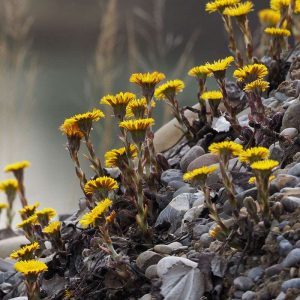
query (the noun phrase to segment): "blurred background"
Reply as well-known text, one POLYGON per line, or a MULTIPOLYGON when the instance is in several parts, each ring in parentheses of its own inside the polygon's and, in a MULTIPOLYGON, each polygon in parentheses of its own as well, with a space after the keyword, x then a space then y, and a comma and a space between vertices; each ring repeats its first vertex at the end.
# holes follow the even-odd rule
MULTIPOLYGON (((65 149, 65 137, 61 135, 58 128, 65 118, 99 106, 99 99, 106 94, 129 90, 140 93, 128 80, 131 73, 157 70, 163 72, 171 79, 179 78, 186 82, 186 88, 179 98, 182 105, 195 104, 197 87, 193 79, 186 76, 190 67, 228 55, 227 42, 220 18, 217 14, 208 15, 205 11, 205 1, 197 0, 152 0, 148 1, 132 0, 121 1, 115 0, 0 0, 0 170, 9 163, 21 160, 28 160, 33 164, 25 172, 25 181, 29 202, 40 201, 43 207, 52 206, 61 213, 71 213, 77 206, 78 201, 82 195, 68 153, 65 149)), ((100 156, 117 143, 113 118, 109 118, 96 124, 93 134, 96 148, 100 156)), ((159 102, 156 112, 156 128, 170 119, 170 114, 166 106, 159 102)), ((254 1, 257 10, 268 6, 268 0, 254 1)), ((252 13, 251 26, 255 32, 258 23, 256 13, 252 13)), ((0 180, 11 177, 1 171, 0 180)), ((104 107, 100 107, 109 115, 111 113, 104 107)), ((0 202, 6 198, 1 193, 0 202)))

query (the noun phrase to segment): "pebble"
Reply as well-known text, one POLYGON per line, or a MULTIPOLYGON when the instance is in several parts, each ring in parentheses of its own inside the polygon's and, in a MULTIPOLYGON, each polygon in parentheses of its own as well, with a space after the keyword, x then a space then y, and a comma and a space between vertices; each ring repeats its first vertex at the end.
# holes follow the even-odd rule
POLYGON ((296 128, 298 131, 300 128, 300 117, 299 119, 300 111, 300 102, 296 102, 288 107, 283 117, 281 130, 283 130, 287 128, 296 128))
POLYGON ((300 198, 292 196, 287 196, 289 197, 284 197, 281 201, 282 204, 284 208, 287 212, 294 212, 299 206, 300 208, 300 198))
POLYGON ((288 240, 284 239, 279 242, 279 253, 280 255, 285 257, 293 248, 292 244, 288 241, 288 240))
POLYGON ((215 164, 219 162, 218 156, 210 153, 207 153, 197 158, 191 162, 188 166, 187 171, 191 171, 195 169, 199 168, 203 166, 209 166, 215 164))
POLYGON ((199 241, 201 246, 205 248, 208 248, 210 245, 214 240, 209 234, 210 233, 206 233, 202 234, 199 241))
POLYGON ((299 182, 299 178, 296 177, 291 175, 283 174, 278 174, 275 179, 271 182, 270 186, 270 190, 271 194, 275 194, 273 193, 278 192, 283 188, 288 187, 295 187, 299 182))
POLYGON ((255 267, 247 271, 247 276, 253 280, 255 282, 256 282, 262 277, 264 273, 264 269, 260 266, 256 267, 255 267))
POLYGON ((273 265, 265 269, 265 275, 269 277, 271 277, 275 275, 280 273, 282 271, 283 267, 281 264, 276 264, 274 265, 273 265))
POLYGON ((286 300, 286 294, 284 292, 280 292, 280 293, 276 298, 275 300, 286 300))
POLYGON ((4 258, 8 257, 13 250, 20 248, 21 245, 30 243, 29 242, 28 239, 24 236, 17 236, 9 238, 1 240, 0 241, 0 258, 4 258))
POLYGON ((300 264, 300 249, 298 248, 296 248, 291 251, 283 261, 282 263, 283 267, 291 267, 297 265, 299 262, 300 264))
POLYGON ((144 295, 140 298, 138 299, 140 300, 152 300, 152 297, 150 293, 144 295))
POLYGON ((277 160, 277 161, 281 161, 284 155, 284 151, 283 150, 280 146, 279 143, 275 142, 277 143, 273 144, 269 147, 270 153, 270 159, 277 160))
POLYGON ((246 291, 251 289, 254 285, 254 284, 253 280, 248 277, 244 276, 240 276, 236 278, 235 278, 233 283, 235 288, 239 290, 246 291))
POLYGON ((200 239, 200 238, 204 233, 208 233, 209 229, 209 227, 207 225, 197 224, 194 226, 193 227, 193 239, 200 239))
POLYGON ((178 250, 182 249, 182 250, 187 248, 188 247, 184 246, 179 242, 175 242, 168 244, 169 245, 159 244, 154 246, 154 251, 163 254, 170 254, 175 251, 178 250))
POLYGON ((182 158, 180 162, 180 167, 183 172, 186 172, 189 165, 189 164, 197 158, 205 154, 205 153, 204 149, 200 146, 196 145, 197 146, 192 147, 182 158))
POLYGON ((176 190, 177 190, 182 187, 184 186, 188 186, 190 185, 182 181, 176 180, 174 180, 168 183, 169 188, 170 187, 176 190))
POLYGON ((161 180, 163 184, 168 185, 168 183, 175 180, 180 181, 182 181, 182 174, 181 170, 175 169, 169 169, 165 171, 161 174, 161 180))
POLYGON ((144 271, 150 266, 158 263, 163 257, 163 256, 155 252, 148 250, 139 255, 136 260, 136 263, 139 268, 143 271, 144 271))
POLYGON ((244 300, 256 300, 256 293, 252 291, 247 291, 244 293, 243 294, 241 299, 244 300))
POLYGON ((157 270, 157 265, 155 264, 156 265, 152 265, 147 268, 145 272, 145 276, 149 279, 152 279, 158 277, 157 270))
POLYGON ((300 278, 294 278, 289 280, 288 280, 284 282, 283 283, 281 287, 281 290, 284 292, 286 292, 289 288, 300 289, 300 278))
POLYGON ((174 198, 182 194, 187 193, 194 193, 198 190, 196 188, 192 187, 189 185, 185 185, 183 186, 176 191, 173 196, 174 198))
POLYGON ((298 133, 298 130, 295 128, 288 128, 284 129, 282 132, 281 130, 280 136, 281 136, 292 139, 296 137, 297 137, 298 133))
POLYGON ((299 177, 300 175, 300 163, 298 163, 296 164, 288 170, 287 174, 290 175, 299 177))

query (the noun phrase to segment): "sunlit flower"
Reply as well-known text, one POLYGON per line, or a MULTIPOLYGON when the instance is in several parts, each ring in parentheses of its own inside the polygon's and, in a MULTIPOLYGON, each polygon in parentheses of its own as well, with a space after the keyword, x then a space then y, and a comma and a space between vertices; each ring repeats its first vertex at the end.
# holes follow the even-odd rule
POLYGON ((155 71, 156 72, 148 73, 136 73, 132 74, 129 81, 132 83, 135 83, 143 87, 144 86, 149 86, 149 85, 153 86, 157 84, 164 79, 165 79, 165 75, 162 73, 155 71))
POLYGON ((234 5, 239 3, 242 0, 217 0, 209 2, 206 4, 206 8, 205 10, 210 13, 218 11, 223 11, 226 7, 234 5))
POLYGON ((19 210, 19 214, 23 217, 24 216, 28 217, 34 214, 37 208, 38 206, 39 208, 40 203, 38 202, 36 202, 32 205, 28 205, 19 210))
POLYGON ((242 151, 239 156, 239 160, 242 162, 247 163, 253 163, 253 162, 269 158, 270 152, 267 148, 263 147, 254 147, 242 151))
POLYGON ((37 210, 35 214, 39 217, 40 216, 47 216, 48 218, 52 218, 56 215, 56 211, 52 208, 45 208, 43 209, 38 211, 37 210))
POLYGON ((198 168, 186 173, 183 175, 183 179, 186 181, 188 181, 196 179, 202 179, 207 177, 207 175, 213 173, 218 168, 215 166, 205 166, 198 168))
MULTIPOLYGON (((140 118, 144 118, 146 114, 147 108, 147 101, 145 97, 140 99, 135 99, 129 102, 129 103, 126 108, 126 117, 129 118, 134 117, 138 119, 140 118)), ((156 105, 155 101, 153 99, 151 102, 151 107, 155 107, 156 105)))
POLYGON ((229 56, 229 57, 215 61, 212 63, 206 63, 206 65, 205 65, 208 69, 208 70, 212 72, 217 79, 223 79, 225 75, 225 73, 227 69, 234 60, 234 58, 233 56, 229 56))
POLYGON ((106 176, 101 176, 103 177, 99 177, 94 180, 90 180, 85 184, 84 189, 85 193, 88 195, 92 195, 97 191, 106 193, 115 189, 118 189, 118 185, 116 180, 110 177, 106 176))
POLYGON ((48 269, 47 265, 44 263, 37 260, 31 259, 33 260, 28 260, 16 262, 14 266, 16 270, 17 271, 21 273, 25 276, 36 277, 41 273, 46 272, 48 269))
POLYGON ((0 213, 2 209, 8 208, 8 204, 6 203, 0 203, 0 213))
POLYGON ((8 180, 1 181, 0 184, 0 190, 4 191, 5 193, 9 193, 13 191, 16 191, 18 188, 18 183, 16 179, 6 179, 8 180))
POLYGON ((23 169, 30 166, 30 162, 28 161, 20 161, 22 162, 18 162, 11 164, 7 165, 4 169, 5 172, 15 172, 23 169))
POLYGON ((189 76, 194 77, 198 77, 196 78, 201 79, 212 76, 212 72, 204 65, 200 66, 196 66, 190 69, 188 73, 189 76))
POLYGON ((61 224, 61 222, 59 221, 56 221, 49 223, 49 225, 42 229, 43 233, 48 234, 48 235, 55 234, 59 232, 60 232, 61 224))
POLYGON ((262 92, 266 91, 269 87, 270 86, 269 82, 259 79, 245 85, 244 89, 242 89, 246 92, 248 92, 255 91, 262 92))
POLYGON ((216 225, 211 229, 209 231, 209 236, 215 239, 217 239, 218 234, 221 232, 222 232, 222 228, 218 225, 216 225))
POLYGON ((270 0, 270 5, 271 9, 278 11, 281 11, 285 9, 289 9, 288 8, 290 4, 291 0, 270 0))
POLYGON ((261 9, 258 14, 260 21, 262 24, 271 25, 275 26, 280 20, 280 18, 281 16, 279 11, 276 11, 272 9, 261 9))
POLYGON ((219 100, 223 99, 223 95, 221 91, 206 91, 208 92, 204 92, 200 97, 202 99, 207 101, 208 100, 219 100))
POLYGON ((227 7, 223 12, 223 14, 226 15, 233 17, 239 17, 247 15, 249 12, 253 11, 253 7, 254 7, 253 3, 250 1, 245 1, 245 2, 237 4, 238 5, 227 7))
POLYGON ((262 171, 269 171, 273 169, 279 165, 279 162, 274 160, 260 160, 262 161, 257 161, 251 164, 251 168, 255 170, 262 171))
POLYGON ((33 243, 28 245, 26 245, 19 249, 14 251, 10 254, 10 258, 13 259, 29 259, 33 256, 34 252, 40 248, 40 245, 36 242, 33 243))
POLYGON ((219 155, 226 154, 230 154, 234 156, 239 156, 243 148, 241 145, 236 143, 232 141, 222 141, 224 142, 214 143, 209 146, 209 151, 214 154, 219 155))
POLYGON ((262 79, 266 76, 268 75, 268 71, 267 67, 263 64, 250 64, 252 65, 247 65, 234 71, 233 76, 239 81, 246 81, 250 82, 254 81, 258 79, 262 79))
POLYGON ((81 225, 85 228, 91 225, 92 226, 96 226, 96 224, 99 219, 108 208, 112 205, 112 201, 110 199, 106 198, 98 203, 96 207, 94 208, 89 212, 84 215, 83 216, 79 221, 81 225))
POLYGON ((37 216, 35 215, 33 215, 29 217, 20 223, 15 226, 18 228, 20 228, 24 229, 25 227, 37 224, 37 216))
POLYGON ((107 224, 108 223, 113 223, 115 218, 116 218, 116 214, 117 215, 115 211, 112 211, 109 216, 108 215, 105 219, 107 224))
POLYGON ((173 100, 176 95, 184 89, 185 85, 183 81, 181 80, 170 80, 163 84, 158 87, 155 91, 155 97, 158 99, 166 99, 173 100))
MULTIPOLYGON (((248 181, 249 184, 256 184, 256 177, 254 176, 252 177, 250 177, 248 181)), ((273 175, 269 177, 269 182, 270 182, 276 178, 274 175, 273 175)))
POLYGON ((292 34, 291 33, 288 29, 272 27, 268 27, 263 31, 269 35, 273 36, 284 37, 288 37, 292 34))
MULTIPOLYGON (((126 153, 126 149, 127 148, 123 147, 118 149, 113 149, 105 153, 105 163, 106 167, 118 167, 123 164, 123 162, 126 157, 126 156, 128 153, 126 153)), ((129 153, 130 159, 137 157, 137 149, 135 145, 131 144, 129 148, 129 153)))

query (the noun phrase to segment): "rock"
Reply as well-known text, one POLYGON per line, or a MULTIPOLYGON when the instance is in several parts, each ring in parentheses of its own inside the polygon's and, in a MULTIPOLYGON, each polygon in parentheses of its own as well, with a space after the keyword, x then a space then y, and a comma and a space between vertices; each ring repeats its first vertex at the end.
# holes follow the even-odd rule
POLYGON ((278 192, 283 188, 288 187, 294 187, 298 184, 300 180, 296 177, 291 175, 284 174, 280 174, 271 182, 270 187, 270 189, 273 193, 278 192))
POLYGON ((196 192, 196 194, 184 193, 186 194, 181 194, 174 198, 167 206, 159 215, 156 221, 155 226, 156 227, 163 224, 167 224, 166 223, 171 225, 170 232, 174 233, 176 230, 181 224, 182 219, 185 213, 192 207, 193 203, 193 202, 197 200, 199 196, 196 192))
POLYGON ((253 280, 255 282, 256 282, 262 277, 264 273, 264 269, 260 266, 256 267, 255 267, 247 271, 247 276, 253 280))
POLYGON ((20 297, 16 297, 9 299, 12 300, 28 300, 28 297, 24 296, 20 297))
POLYGON ((168 185, 168 183, 175 180, 178 181, 183 181, 182 178, 182 174, 181 170, 175 169, 169 169, 165 171, 164 171, 161 176, 161 181, 166 185, 168 185))
POLYGON ((296 248, 298 249, 292 249, 294 250, 290 251, 286 258, 284 259, 282 263, 283 267, 292 267, 297 265, 300 261, 300 249, 296 248))
POLYGON ((155 252, 148 250, 144 252, 143 252, 137 257, 136 262, 137 266, 143 271, 144 271, 150 266, 158 263, 163 257, 163 256, 155 252))
POLYGON ((191 162, 188 166, 187 171, 191 171, 195 169, 199 168, 203 166, 209 166, 215 164, 219 162, 218 156, 210 153, 207 153, 197 158, 191 162))
POLYGON ((289 197, 284 197, 281 201, 282 204, 284 208, 287 212, 294 212, 299 206, 300 208, 300 198, 291 196, 287 196, 289 197))
POLYGON ((1 258, 0 259, 0 271, 3 272, 13 272, 15 271, 14 266, 14 262, 13 262, 10 260, 5 260, 1 258))
POLYGON ((174 180, 170 182, 169 181, 168 186, 176 190, 178 190, 180 188, 184 186, 188 186, 189 188, 189 184, 186 183, 182 181, 176 180, 174 180))
POLYGON ((165 258, 161 259, 157 266, 158 275, 162 282, 160 294, 164 297, 164 300, 180 300, 184 299, 195 300, 199 300, 205 292, 204 277, 198 268, 198 264, 188 259, 179 257, 170 256, 165 258))
POLYGON ((286 300, 286 294, 284 292, 280 292, 280 293, 276 298, 275 300, 286 300))
POLYGON ((149 279, 152 279, 158 277, 157 270, 157 265, 155 264, 156 265, 152 265, 147 268, 145 272, 145 276, 149 279))
POLYGON ((270 152, 270 159, 277 160, 277 161, 281 161, 284 155, 284 151, 283 150, 280 146, 278 142, 274 143, 276 144, 272 144, 269 148, 270 152))
POLYGON ((150 295, 149 293, 144 295, 140 298, 138 299, 140 300, 152 300, 152 298, 151 293, 150 295))
POLYGON ((159 253, 166 254, 170 254, 175 251, 182 250, 186 249, 187 247, 182 245, 180 242, 174 242, 167 245, 161 244, 159 244, 154 246, 154 251, 155 251, 159 253))
POLYGON ((175 197, 173 191, 166 190, 166 191, 158 193, 154 196, 156 196, 156 202, 157 202, 160 209, 161 210, 163 210, 172 200, 175 197))
POLYGON ((295 279, 291 279, 286 281, 282 283, 281 290, 285 292, 290 288, 299 289, 300 289, 300 278, 293 278, 295 279))
MULTIPOLYGON (((187 222, 188 223, 195 221, 201 214, 205 207, 204 208, 204 204, 199 204, 201 205, 194 206, 187 211, 184 215, 182 221, 182 230, 187 222)), ((197 202, 197 201, 198 200, 194 201, 197 202)))
POLYGON ((276 264, 274 265, 273 265, 265 269, 265 275, 269 277, 271 277, 275 275, 280 273, 282 271, 283 267, 281 264, 276 264))
POLYGON ((288 240, 284 239, 279 242, 279 254, 282 256, 286 256, 293 248, 292 244, 288 241, 288 240))
POLYGON ((13 250, 19 249, 21 245, 27 244, 30 243, 26 237, 24 236, 18 236, 9 238, 6 239, 0 240, 0 258, 4 258, 8 257, 13 250))
POLYGON ((283 118, 282 123, 281 131, 287 128, 296 128, 299 132, 300 128, 300 117, 299 119, 300 111, 300 102, 297 102, 297 103, 290 105, 286 111, 283 118))
POLYGON ((189 185, 185 185, 183 186, 176 191, 173 196, 174 198, 182 194, 187 193, 193 193, 197 192, 197 189, 193 187, 192 187, 189 185))
POLYGON ((200 239, 200 238, 204 233, 208 233, 209 229, 209 227, 207 225, 197 224, 193 227, 193 239, 200 239))
POLYGON ((252 291, 248 291, 244 293, 243 292, 242 299, 243 300, 256 300, 257 296, 256 298, 256 293, 252 291))
POLYGON ((209 234, 210 233, 206 233, 202 234, 199 241, 201 246, 205 248, 208 248, 210 245, 214 240, 209 234))
POLYGON ((248 277, 244 276, 240 276, 236 278, 235 278, 233 283, 235 288, 239 290, 245 291, 249 290, 254 286, 254 282, 248 277))
POLYGON ((192 147, 182 158, 180 162, 180 167, 183 172, 186 172, 187 168, 188 168, 189 164, 197 158, 201 156, 206 153, 205 152, 204 150, 201 146, 195 145, 197 146, 192 147))
POLYGON ((297 129, 295 128, 288 128, 284 129, 282 132, 281 130, 280 136, 291 139, 293 139, 298 136, 298 132, 299 133, 297 129))
POLYGON ((298 163, 292 167, 288 170, 287 174, 290 175, 298 177, 300 176, 300 163, 298 163))

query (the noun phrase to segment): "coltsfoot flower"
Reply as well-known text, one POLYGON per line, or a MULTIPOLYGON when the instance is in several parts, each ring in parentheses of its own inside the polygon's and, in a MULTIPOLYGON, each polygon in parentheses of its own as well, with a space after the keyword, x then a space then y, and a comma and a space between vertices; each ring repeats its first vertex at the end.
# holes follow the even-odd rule
POLYGON ((49 225, 42 229, 43 233, 50 235, 55 234, 59 232, 60 232, 61 226, 61 222, 59 221, 56 221, 49 223, 49 225))
POLYGON ((188 73, 189 76, 193 77, 197 77, 199 79, 206 79, 204 78, 212 76, 212 72, 204 65, 200 65, 202 66, 196 66, 190 69, 188 73))
POLYGON ((113 190, 118 189, 118 184, 116 180, 110 177, 106 176, 103 176, 99 177, 94 180, 89 180, 85 185, 84 190, 87 195, 92 195, 97 191, 103 194, 107 195, 108 192, 113 190))
POLYGON ((263 25, 275 26, 280 20, 281 17, 280 12, 272 9, 261 9, 258 14, 260 21, 263 25))
POLYGON ((7 165, 4 169, 4 172, 16 172, 30 166, 30 162, 28 161, 20 161, 22 162, 18 162, 11 164, 7 165))
POLYGON ((270 150, 264 147, 254 147, 242 151, 239 156, 239 160, 242 162, 251 164, 257 161, 263 160, 268 158, 270 154, 270 150))
POLYGON ((223 12, 224 15, 227 15, 231 17, 241 17, 246 15, 252 11, 253 11, 254 4, 250 1, 245 1, 245 2, 237 4, 237 5, 227 7, 223 12))
POLYGON ((251 82, 259 79, 263 79, 264 77, 268 75, 268 71, 267 67, 263 64, 250 64, 252 65, 247 65, 234 71, 233 76, 239 81, 244 81, 251 82))
MULTIPOLYGON (((257 180, 255 176, 251 177, 250 177, 248 181, 249 184, 256 184, 256 180, 257 180)), ((270 182, 276 178, 274 175, 273 175, 269 177, 269 182, 270 182)))
POLYGON ((32 205, 28 205, 19 210, 19 214, 23 217, 29 217, 34 214, 36 210, 39 207, 40 203, 38 202, 36 202, 32 205))
POLYGON ((269 82, 259 79, 245 85, 244 89, 242 89, 246 92, 256 92, 260 93, 266 91, 269 87, 270 86, 269 82))
POLYGON ((17 224, 17 228, 21 228, 24 229, 28 226, 30 226, 34 225, 38 223, 37 218, 37 216, 35 215, 33 215, 29 217, 23 221, 21 223, 17 224))
POLYGON ((203 100, 219 100, 223 99, 223 95, 221 91, 209 91, 205 92, 199 97, 203 100))
MULTIPOLYGON (((134 117, 138 119, 143 118, 145 117, 147 109, 147 101, 145 97, 140 99, 135 99, 129 102, 129 103, 126 108, 126 117, 129 118, 134 117)), ((155 101, 153 99, 151 102, 151 107, 155 107, 156 105, 155 101)))
POLYGON ((8 208, 8 204, 6 203, 0 203, 0 213, 2 209, 8 208))
POLYGON ((40 274, 47 271, 48 269, 47 265, 44 263, 40 261, 32 259, 33 260, 28 260, 16 262, 14 266, 16 270, 17 271, 23 274, 24 276, 29 277, 36 277, 40 274))
POLYGON ((151 73, 150 72, 146 73, 136 73, 132 74, 129 80, 131 83, 135 83, 143 87, 144 86, 152 85, 151 86, 158 84, 161 81, 165 79, 165 75, 162 73, 156 71, 151 73))
POLYGON ((16 179, 6 179, 8 180, 1 181, 0 184, 0 190, 4 191, 7 194, 13 192, 15 192, 18 188, 18 183, 16 179))
POLYGON ((218 11, 222 12, 226 7, 234 5, 239 3, 242 0, 216 0, 207 3, 206 6, 205 10, 210 13, 216 12, 218 11))
POLYGON ((137 157, 137 149, 135 145, 131 144, 129 147, 129 153, 126 153, 126 148, 124 147, 117 149, 113 149, 105 153, 105 163, 106 167, 119 167, 123 165, 124 163, 124 158, 125 160, 127 154, 129 154, 129 159, 133 159, 133 158, 137 157))
POLYGON ((239 144, 236 143, 232 141, 222 141, 224 142, 214 143, 209 146, 209 151, 214 154, 219 155, 226 155, 239 156, 242 151, 243 151, 243 147, 239 144))
POLYGON ((32 259, 35 251, 39 249, 40 247, 39 243, 35 242, 27 245, 26 245, 19 249, 14 251, 10 254, 10 258, 15 260, 20 259, 24 260, 28 259, 32 259))
POLYGON ((97 226, 97 222, 102 216, 107 209, 112 205, 112 201, 110 199, 106 198, 98 203, 96 207, 94 208, 89 212, 84 215, 83 216, 79 221, 81 225, 85 228, 86 228, 89 226, 93 226, 93 227, 97 226))
POLYGON ((200 181, 204 179, 206 179, 207 175, 211 174, 212 173, 217 170, 217 167, 215 166, 203 166, 203 167, 195 169, 191 171, 186 173, 183 175, 183 179, 186 181, 192 181, 190 180, 200 181))
POLYGON ((270 8, 273 10, 277 11, 281 11, 287 9, 288 9, 288 8, 290 4, 291 0, 270 0, 270 8))
POLYGON ((278 37, 288 37, 292 34, 291 33, 288 29, 272 27, 268 27, 263 31, 267 34, 271 36, 278 37))
POLYGON ((176 95, 184 89, 185 85, 183 81, 181 80, 170 80, 158 87, 155 91, 155 96, 156 98, 161 100, 164 99, 168 99, 171 101, 173 100, 176 95))
POLYGON ((223 79, 225 76, 226 71, 231 64, 233 61, 234 63, 234 58, 233 56, 229 56, 229 57, 215 61, 212 63, 206 63, 205 65, 209 71, 211 71, 217 79, 223 79))
POLYGON ((45 208, 41 210, 35 212, 35 214, 37 217, 39 223, 43 226, 44 226, 48 225, 49 221, 55 216, 56 216, 56 211, 52 208, 45 208))
POLYGON ((66 119, 63 124, 59 128, 63 134, 64 134, 69 138, 77 138, 80 140, 82 137, 83 139, 83 133, 81 132, 79 127, 77 123, 73 123, 70 119, 66 119))
POLYGON ((251 168, 258 171, 270 171, 279 165, 279 162, 274 160, 260 160, 262 161, 257 161, 251 164, 251 168))

